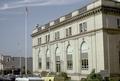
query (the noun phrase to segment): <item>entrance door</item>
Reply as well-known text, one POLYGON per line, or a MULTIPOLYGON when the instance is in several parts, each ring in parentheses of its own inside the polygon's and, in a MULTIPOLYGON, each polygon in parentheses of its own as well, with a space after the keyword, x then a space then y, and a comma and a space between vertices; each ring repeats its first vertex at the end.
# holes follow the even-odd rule
POLYGON ((61 70, 60 57, 61 56, 56 56, 56 72, 60 72, 61 70))

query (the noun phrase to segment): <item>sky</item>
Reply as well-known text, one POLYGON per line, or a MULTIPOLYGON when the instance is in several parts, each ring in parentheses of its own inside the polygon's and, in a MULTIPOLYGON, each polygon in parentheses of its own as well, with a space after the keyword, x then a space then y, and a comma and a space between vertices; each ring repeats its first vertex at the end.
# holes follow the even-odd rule
POLYGON ((0 0, 0 54, 4 55, 17 56, 24 56, 25 54, 25 33, 27 33, 27 56, 32 56, 32 39, 30 35, 32 34, 32 31, 33 29, 36 25, 37 24, 43 25, 49 22, 50 21, 54 20, 73 11, 82 7, 90 3, 93 0, 0 0), (25 32, 25 10, 26 12, 25 8, 27 5, 28 11, 28 20, 27 32, 25 32))

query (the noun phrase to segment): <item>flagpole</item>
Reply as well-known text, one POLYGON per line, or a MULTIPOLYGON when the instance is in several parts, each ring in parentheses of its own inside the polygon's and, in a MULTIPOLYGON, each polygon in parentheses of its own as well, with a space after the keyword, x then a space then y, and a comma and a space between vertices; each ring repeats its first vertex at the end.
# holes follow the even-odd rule
POLYGON ((27 32, 28 20, 28 10, 26 6, 25 9, 25 75, 27 75, 27 32))

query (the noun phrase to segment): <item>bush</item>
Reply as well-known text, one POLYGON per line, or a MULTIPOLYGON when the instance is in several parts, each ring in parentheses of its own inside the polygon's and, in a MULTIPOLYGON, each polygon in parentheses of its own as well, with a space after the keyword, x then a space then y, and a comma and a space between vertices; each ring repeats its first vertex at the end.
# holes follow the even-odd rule
POLYGON ((110 76, 109 81, 120 81, 120 77, 111 77, 110 76))
POLYGON ((102 76, 100 74, 96 73, 95 74, 95 69, 93 69, 91 73, 86 77, 88 78, 84 78, 80 80, 82 81, 103 81, 102 76))
POLYGON ((68 80, 69 78, 67 74, 68 73, 63 72, 59 73, 58 77, 59 76, 60 77, 64 77, 65 80, 68 80))
POLYGON ((97 73, 95 73, 95 69, 93 69, 91 73, 88 75, 87 80, 88 81, 102 81, 103 80, 101 75, 97 73))
POLYGON ((41 74, 42 78, 43 77, 47 76, 48 72, 46 71, 42 71, 41 74))
POLYGON ((81 81, 87 81, 87 79, 86 78, 82 78, 81 81))

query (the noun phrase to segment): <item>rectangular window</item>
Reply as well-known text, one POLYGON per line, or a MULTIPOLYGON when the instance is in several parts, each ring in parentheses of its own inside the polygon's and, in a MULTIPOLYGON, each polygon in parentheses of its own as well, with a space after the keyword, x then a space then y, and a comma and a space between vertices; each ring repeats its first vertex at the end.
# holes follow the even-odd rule
POLYGON ((58 40, 60 37, 59 31, 57 32, 55 32, 55 40, 58 40))
POLYGON ((83 23, 79 24, 80 32, 80 33, 83 32, 82 24, 83 23))
POLYGON ((55 31, 55 41, 57 39, 57 35, 55 31))
POLYGON ((84 32, 87 31, 87 23, 85 21, 83 24, 84 32))
POLYGON ((72 28, 70 27, 66 29, 66 37, 73 35, 72 34, 72 28))
POLYGON ((42 67, 42 60, 43 59, 39 58, 39 69, 43 68, 42 67))
POLYGON ((41 38, 42 37, 38 38, 38 45, 42 44, 41 43, 41 38))
POLYGON ((84 22, 79 24, 79 29, 80 33, 86 32, 87 30, 87 22, 84 22))
POLYGON ((66 38, 68 35, 68 29, 66 29, 66 38))
POLYGON ((49 34, 45 36, 46 43, 50 41, 50 34, 49 34))
POLYGON ((72 70, 73 68, 72 55, 67 55, 67 68, 68 70, 72 70))
POLYGON ((120 19, 117 19, 117 27, 120 28, 120 19))
POLYGON ((50 40, 50 33, 48 36, 48 43, 50 40))
POLYGON ((88 69, 88 59, 82 59, 82 69, 88 69))
POLYGON ((69 29, 69 36, 72 35, 72 30, 70 26, 69 29))
POLYGON ((83 71, 84 70, 88 69, 88 54, 86 53, 82 53, 81 56, 82 61, 81 59, 82 66, 83 71))

